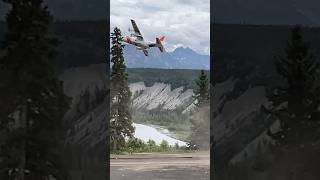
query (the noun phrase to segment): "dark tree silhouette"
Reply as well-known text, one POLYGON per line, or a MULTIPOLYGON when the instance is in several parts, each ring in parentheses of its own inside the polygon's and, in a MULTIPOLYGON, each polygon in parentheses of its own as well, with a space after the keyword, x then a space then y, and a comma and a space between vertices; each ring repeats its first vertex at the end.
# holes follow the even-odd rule
POLYGON ((112 45, 111 52, 112 57, 111 58, 111 63, 113 63, 112 67, 111 80, 111 92, 110 90, 111 98, 111 111, 110 116, 111 114, 110 125, 110 140, 111 150, 116 150, 120 148, 124 143, 126 136, 132 137, 134 132, 134 128, 132 125, 132 121, 130 109, 130 102, 131 94, 130 90, 128 86, 128 76, 126 70, 126 66, 124 62, 123 49, 124 47, 123 42, 123 38, 120 29, 116 27, 111 34, 112 45))
POLYGON ((286 57, 279 56, 275 57, 275 65, 277 72, 284 80, 284 85, 276 89, 270 99, 273 103, 275 108, 272 113, 278 117, 281 123, 281 131, 275 134, 271 134, 272 136, 280 141, 286 141, 289 133, 291 134, 291 140, 297 140, 304 133, 306 133, 304 129, 307 124, 313 120, 318 120, 318 115, 317 108, 319 104, 319 91, 316 83, 317 73, 319 65, 316 59, 312 53, 307 43, 303 41, 302 26, 297 25, 292 29, 290 41, 287 44, 285 51, 286 57))
POLYGON ((209 98, 210 100, 209 93, 209 80, 204 70, 201 70, 199 77, 199 78, 196 82, 198 88, 196 89, 195 94, 195 98, 197 101, 196 106, 197 104, 197 112, 192 116, 191 121, 192 126, 191 127, 190 145, 192 147, 203 149, 207 149, 209 148, 210 138, 209 140, 210 134, 210 121, 209 102, 210 104, 209 98))
POLYGON ((53 19, 42 0, 3 0, 12 7, 10 12, 6 16, 8 31, 5 37, 3 55, 1 58, 1 72, 6 76, 6 81, 2 81, 0 88, 1 93, 7 94, 10 99, 7 98, 9 107, 1 116, 1 131, 2 135, 0 153, 0 179, 16 179, 20 180, 29 179, 35 180, 40 179, 47 179, 50 177, 57 179, 62 179, 64 175, 61 158, 62 142, 61 121, 64 114, 68 108, 68 98, 63 94, 62 83, 58 80, 53 63, 53 59, 56 53, 55 48, 58 44, 58 39, 53 36, 49 30, 49 26, 53 19))
POLYGON ((198 88, 195 91, 195 97, 197 100, 196 106, 200 107, 204 105, 207 105, 209 102, 209 80, 204 70, 201 70, 199 77, 199 78, 196 82, 198 88))

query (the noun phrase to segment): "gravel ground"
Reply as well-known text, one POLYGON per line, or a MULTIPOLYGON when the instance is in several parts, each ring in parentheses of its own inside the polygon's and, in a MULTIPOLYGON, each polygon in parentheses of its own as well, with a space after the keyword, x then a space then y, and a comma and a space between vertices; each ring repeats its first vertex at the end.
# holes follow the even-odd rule
POLYGON ((143 153, 145 154, 122 155, 111 155, 110 166, 111 180, 181 180, 179 179, 188 180, 210 180, 210 159, 209 152, 197 152, 195 153, 189 153, 161 154, 159 153, 155 154, 151 154, 143 153))

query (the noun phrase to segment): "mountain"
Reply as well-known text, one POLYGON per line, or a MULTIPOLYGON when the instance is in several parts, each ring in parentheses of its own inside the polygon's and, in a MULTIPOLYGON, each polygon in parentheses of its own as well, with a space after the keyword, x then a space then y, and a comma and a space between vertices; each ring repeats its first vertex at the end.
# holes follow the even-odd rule
MULTIPOLYGON (((212 100, 213 104, 212 107, 213 131, 210 131, 214 141, 214 155, 217 179, 244 179, 251 180, 260 179, 262 180, 270 178, 270 174, 276 175, 278 179, 286 179, 293 171, 292 179, 319 179, 320 175, 316 168, 320 159, 319 155, 315 153, 319 148, 320 141, 318 138, 310 139, 312 145, 307 148, 306 144, 310 141, 306 141, 302 145, 296 144, 290 147, 276 146, 275 142, 268 134, 269 130, 272 134, 281 130, 279 120, 264 109, 277 108, 282 108, 287 104, 284 103, 277 107, 273 107, 273 105, 268 98, 271 94, 275 93, 274 88, 284 84, 283 79, 276 73, 273 60, 275 55, 283 55, 287 41, 290 37, 290 26, 238 25, 215 24, 212 29, 214 34, 215 52, 212 59, 219 60, 213 61, 214 83, 212 100), (305 169, 311 169, 307 172, 311 176, 306 176, 305 169), (296 164, 304 164, 298 168, 296 164)), ((319 43, 320 33, 319 28, 315 28, 305 27, 303 30, 304 34, 304 38, 309 44, 314 55, 319 61, 320 53, 319 43)), ((302 142, 302 134, 295 140, 302 142)), ((313 131, 319 133, 319 129, 313 131)))
MULTIPOLYGON (((283 55, 286 44, 290 37, 291 26, 258 25, 214 24, 211 30, 213 35, 214 53, 212 58, 217 61, 213 61, 213 69, 210 69, 214 72, 215 82, 221 82, 226 80, 231 77, 238 77, 238 78, 247 76, 254 77, 270 75, 275 73, 275 69, 273 64, 274 56, 277 55, 283 55)), ((310 27, 303 27, 303 34, 304 38, 308 43, 312 51, 316 57, 320 57, 320 28, 310 27)))
POLYGON ((253 24, 286 25, 301 24, 313 26, 320 26, 320 2, 316 0, 307 0, 303 1, 293 0, 284 0, 280 1, 276 0, 248 0, 244 1, 232 0, 221 0, 216 2, 212 5, 211 12, 212 18, 211 18, 213 22, 228 23, 238 24, 239 23, 253 24))
POLYGON ((161 53, 158 48, 151 48, 149 51, 149 56, 145 56, 142 51, 138 50, 134 46, 130 45, 126 45, 124 49, 125 60, 128 67, 131 68, 151 68, 174 69, 210 69, 210 55, 202 55, 187 47, 186 48, 182 47, 176 48, 174 51, 161 53))

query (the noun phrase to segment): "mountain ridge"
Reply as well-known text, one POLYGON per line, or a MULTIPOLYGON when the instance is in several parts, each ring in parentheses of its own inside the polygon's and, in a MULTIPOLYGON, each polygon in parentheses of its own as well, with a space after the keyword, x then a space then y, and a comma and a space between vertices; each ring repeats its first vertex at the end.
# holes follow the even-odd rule
POLYGON ((138 50, 134 46, 130 45, 125 45, 124 52, 125 62, 128 68, 151 68, 174 69, 203 69, 210 70, 210 55, 202 55, 196 52, 188 47, 179 47, 174 50, 170 52, 165 52, 161 53, 158 49, 154 48, 149 49, 149 56, 145 56, 142 51, 138 50))

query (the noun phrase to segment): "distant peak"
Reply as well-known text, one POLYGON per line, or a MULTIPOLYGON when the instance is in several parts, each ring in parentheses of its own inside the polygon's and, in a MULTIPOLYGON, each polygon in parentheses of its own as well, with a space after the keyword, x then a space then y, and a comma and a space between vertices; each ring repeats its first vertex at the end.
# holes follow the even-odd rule
POLYGON ((176 52, 181 52, 179 51, 188 52, 195 52, 195 51, 188 47, 184 47, 180 46, 182 47, 178 47, 173 51, 176 52))

